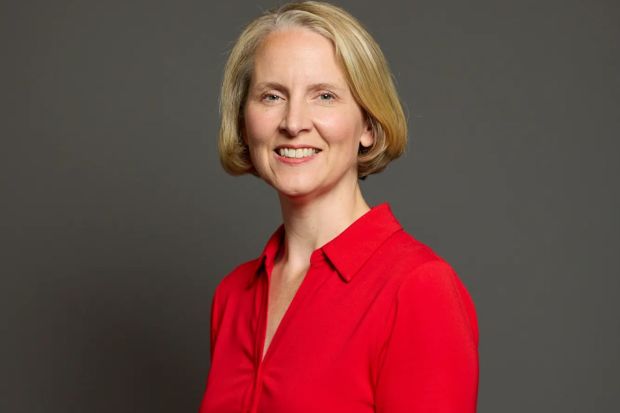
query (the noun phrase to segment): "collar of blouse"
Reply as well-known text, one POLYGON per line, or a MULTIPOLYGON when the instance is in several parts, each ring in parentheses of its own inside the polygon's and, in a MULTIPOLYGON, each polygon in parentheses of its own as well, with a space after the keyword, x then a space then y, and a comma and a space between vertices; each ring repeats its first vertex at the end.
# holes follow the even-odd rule
MULTIPOLYGON (((388 203, 384 203, 372 208, 366 213, 355 221, 341 233, 333 239, 312 253, 311 260, 311 265, 315 262, 325 259, 332 265, 344 282, 350 282, 360 269, 380 246, 391 236, 403 228, 394 216, 388 203)), ((284 236, 284 226, 280 225, 267 242, 261 255, 257 258, 255 272, 256 276, 265 273, 264 268, 272 265, 284 236)))

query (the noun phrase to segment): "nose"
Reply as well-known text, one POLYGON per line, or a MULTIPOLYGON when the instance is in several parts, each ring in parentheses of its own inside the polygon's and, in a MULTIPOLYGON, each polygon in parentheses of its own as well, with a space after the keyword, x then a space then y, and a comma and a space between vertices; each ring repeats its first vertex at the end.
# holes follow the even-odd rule
POLYGON ((304 99, 291 97, 287 103, 286 110, 282 118, 280 126, 280 130, 284 133, 292 137, 294 137, 305 131, 310 130, 312 123, 310 117, 309 109, 304 99))

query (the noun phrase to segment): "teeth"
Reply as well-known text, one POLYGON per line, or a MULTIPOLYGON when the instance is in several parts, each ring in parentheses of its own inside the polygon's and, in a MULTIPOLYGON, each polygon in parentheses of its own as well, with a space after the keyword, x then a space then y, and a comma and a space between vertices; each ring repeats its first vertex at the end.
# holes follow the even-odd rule
POLYGON ((301 148, 297 149, 289 148, 280 148, 277 153, 281 156, 289 158, 301 158, 311 156, 318 152, 318 150, 311 148, 301 148))

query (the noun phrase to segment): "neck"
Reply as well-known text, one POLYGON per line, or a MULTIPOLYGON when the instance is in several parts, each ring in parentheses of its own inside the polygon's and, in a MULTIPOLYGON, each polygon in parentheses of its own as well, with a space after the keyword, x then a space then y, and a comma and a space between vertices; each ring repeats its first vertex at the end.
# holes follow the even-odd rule
POLYGON ((310 199, 297 199, 280 195, 280 201, 285 231, 284 247, 279 257, 280 263, 287 267, 301 269, 307 268, 312 252, 334 238, 370 209, 363 197, 357 179, 352 184, 310 199))

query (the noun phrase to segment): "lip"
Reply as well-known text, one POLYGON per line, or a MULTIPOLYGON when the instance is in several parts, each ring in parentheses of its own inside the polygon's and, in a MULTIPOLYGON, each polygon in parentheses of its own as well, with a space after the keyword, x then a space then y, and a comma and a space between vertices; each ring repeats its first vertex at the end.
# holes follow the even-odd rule
POLYGON ((318 151, 321 151, 321 149, 317 147, 311 145, 299 144, 282 144, 284 145, 280 145, 276 146, 274 150, 277 151, 282 148, 298 149, 302 149, 306 148, 310 149, 314 149, 318 151))
POLYGON ((288 148, 301 149, 305 148, 318 149, 311 146, 295 145, 296 146, 290 145, 281 145, 274 150, 273 153, 276 160, 285 164, 292 165, 296 165, 306 163, 311 161, 315 159, 321 152, 319 149, 318 152, 306 157, 300 158, 290 158, 279 155, 277 151, 280 148, 288 148))

